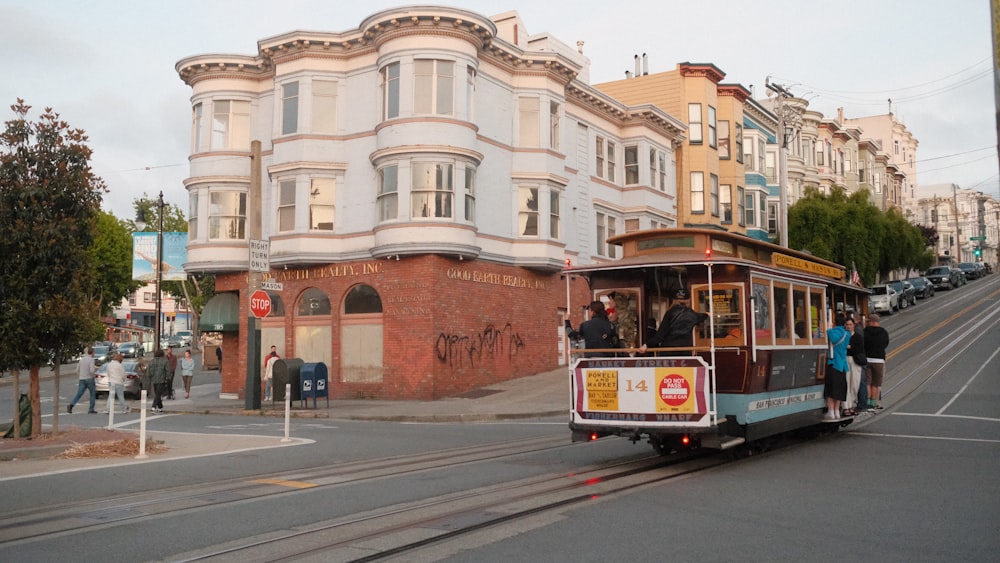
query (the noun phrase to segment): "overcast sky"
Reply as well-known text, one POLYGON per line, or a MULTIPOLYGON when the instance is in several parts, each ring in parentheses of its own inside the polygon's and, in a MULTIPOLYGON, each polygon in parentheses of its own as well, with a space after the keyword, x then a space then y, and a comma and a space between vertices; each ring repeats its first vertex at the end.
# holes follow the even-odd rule
MULTIPOLYGON (((439 2, 489 15, 518 10, 530 35, 547 32, 572 47, 580 39, 591 62, 591 83, 620 79, 633 67, 633 55, 647 53, 650 73, 673 70, 678 62, 711 62, 727 74, 725 81, 750 87, 762 98, 768 75, 832 119, 840 106, 848 117, 886 114, 892 98, 892 111, 918 139, 917 184, 952 183, 1000 198, 991 46, 989 0, 842 0, 834 3, 805 0, 594 1, 478 0, 439 2)), ((19 96, 34 107, 33 116, 49 105, 73 126, 89 133, 94 168, 110 187, 103 207, 121 218, 132 218, 131 200, 163 190, 166 200, 187 212, 187 195, 181 183, 188 173, 190 92, 173 69, 178 59, 206 53, 256 55, 257 41, 296 29, 337 32, 356 29, 364 18, 380 10, 407 4, 397 0, 284 0, 166 0, 161 2, 94 0, 0 0, 0 93, 4 122, 13 116, 9 108, 19 96)))

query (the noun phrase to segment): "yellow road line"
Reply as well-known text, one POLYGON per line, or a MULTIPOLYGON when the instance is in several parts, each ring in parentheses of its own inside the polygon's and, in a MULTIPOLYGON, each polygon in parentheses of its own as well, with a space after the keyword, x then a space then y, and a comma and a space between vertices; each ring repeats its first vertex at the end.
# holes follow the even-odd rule
POLYGON ((250 482, 261 484, 269 484, 294 488, 298 488, 302 489, 315 487, 319 485, 314 483, 310 483, 299 481, 284 480, 276 479, 257 479, 250 482))

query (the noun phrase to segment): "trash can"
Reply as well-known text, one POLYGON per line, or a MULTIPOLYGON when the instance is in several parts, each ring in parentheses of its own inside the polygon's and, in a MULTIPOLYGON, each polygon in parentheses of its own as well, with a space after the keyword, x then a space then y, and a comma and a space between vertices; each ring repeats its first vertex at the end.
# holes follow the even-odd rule
POLYGON ((302 359, 299 358, 273 359, 272 372, 272 400, 276 402, 285 400, 285 388, 286 384, 290 385, 291 400, 296 401, 300 400, 300 371, 304 363, 302 359))
POLYGON ((328 383, 328 371, 325 363, 319 362, 317 363, 307 363, 303 364, 300 371, 301 383, 301 400, 306 403, 305 406, 308 407, 307 398, 313 398, 313 408, 316 408, 316 399, 320 397, 325 397, 327 401, 327 405, 329 408, 328 383))

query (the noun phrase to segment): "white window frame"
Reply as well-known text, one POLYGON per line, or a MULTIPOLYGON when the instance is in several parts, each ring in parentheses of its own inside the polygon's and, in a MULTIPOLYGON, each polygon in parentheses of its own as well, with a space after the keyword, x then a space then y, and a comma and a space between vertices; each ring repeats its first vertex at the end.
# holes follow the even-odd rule
POLYGON ((719 177, 715 174, 709 174, 710 181, 709 185, 710 191, 711 214, 715 217, 719 217, 719 177))
POLYGON ((201 152, 203 115, 204 104, 201 102, 197 102, 192 109, 192 130, 191 147, 192 153, 196 153, 201 152))
POLYGON ((189 209, 188 232, 189 241, 197 240, 199 227, 198 225, 199 207, 199 196, 198 192, 192 191, 189 197, 189 209))
POLYGON ((705 214, 705 191, 704 172, 698 171, 692 171, 690 174, 690 208, 692 214, 705 214))
POLYGON ((455 68, 456 64, 455 60, 433 59, 414 59, 413 64, 413 108, 414 115, 454 115, 455 109, 455 68))
POLYGON ((639 148, 637 144, 624 145, 624 186, 637 185, 640 183, 639 160, 639 148))
POLYGON ((728 160, 732 158, 731 143, 730 120, 720 120, 718 123, 718 142, 719 160, 728 160))
POLYGON ((540 147, 539 115, 540 101, 538 97, 524 96, 518 97, 519 135, 519 146, 528 147, 540 147))
POLYGON ((606 141, 607 149, 607 175, 606 177, 609 182, 614 183, 616 174, 616 143, 610 141, 606 141))
POLYGON ((246 240, 247 190, 231 189, 217 189, 209 191, 209 240, 246 240), (224 197, 234 201, 222 201, 224 197), (226 233, 233 233, 226 236, 219 236, 226 233), (221 209, 224 204, 229 209, 221 209))
POLYGON ((415 219, 426 219, 433 220, 452 219, 454 215, 454 190, 455 162, 424 160, 413 160, 411 164, 411 182, 410 186, 411 208, 411 217, 415 219), (424 175, 424 181, 418 182, 418 177, 424 175))
POLYGON ((296 228, 297 179, 293 177, 283 178, 278 180, 277 201, 277 213, 276 230, 279 232, 293 232, 296 228))
POLYGON ((605 160, 605 139, 601 136, 595 136, 595 176, 599 178, 604 178, 605 160))
POLYGON ((719 191, 718 195, 720 211, 720 219, 723 224, 733 224, 732 193, 732 186, 728 184, 721 184, 719 187, 719 191))
POLYGON ((379 70, 380 82, 380 94, 382 106, 381 111, 381 117, 383 121, 400 117, 401 94, 400 89, 401 76, 400 71, 401 64, 397 61, 385 65, 379 70))
POLYGON ((475 207, 476 167, 471 164, 465 164, 464 169, 464 220, 470 223, 475 223, 476 213, 475 207))
POLYGON ((311 83, 311 131, 315 133, 334 134, 337 130, 337 92, 339 85, 337 81, 316 79, 311 83))
POLYGON ((549 108, 550 109, 549 116, 549 147, 554 150, 558 151, 560 148, 560 131, 561 111, 560 104, 555 101, 550 101, 549 108))
POLYGON ((561 206, 560 204, 561 192, 557 190, 551 189, 549 191, 549 237, 553 240, 560 240, 560 214, 561 206))
POLYGON ((698 103, 688 103, 688 110, 689 134, 689 144, 702 144, 704 141, 704 134, 702 124, 702 119, 701 110, 702 104, 698 103))
POLYGON ((596 231, 597 255, 613 259, 616 258, 616 246, 606 242, 608 238, 614 237, 617 233, 617 225, 618 217, 610 213, 603 211, 597 211, 595 218, 596 231))
POLYGON ((213 150, 249 150, 250 142, 250 102, 245 100, 225 99, 213 100, 212 131, 209 147, 213 150), (221 109, 224 103, 225 109, 221 109))
POLYGON ((746 226, 745 215, 746 208, 745 205, 745 189, 741 186, 736 186, 737 191, 736 200, 737 206, 736 215, 739 226, 746 226))
POLYGON ((708 143, 711 148, 717 148, 718 144, 717 129, 717 124, 716 120, 717 116, 716 108, 712 105, 707 106, 708 120, 708 143))
POLYGON ((299 133, 299 110, 300 106, 299 102, 301 89, 299 81, 290 81, 280 84, 281 98, 281 130, 280 134, 285 135, 299 133))
POLYGON ((336 197, 337 179, 332 177, 314 177, 310 179, 309 199, 309 228, 313 231, 334 231, 336 215, 336 197), (323 219, 330 219, 324 222, 323 219))
POLYGON ((397 163, 393 163, 382 166, 378 170, 377 203, 378 222, 381 223, 398 220, 399 172, 399 167, 397 163))
POLYGON ((522 184, 517 187, 518 212, 517 217, 517 236, 523 238, 539 238, 540 228, 540 195, 542 191, 540 186, 532 184, 522 184))

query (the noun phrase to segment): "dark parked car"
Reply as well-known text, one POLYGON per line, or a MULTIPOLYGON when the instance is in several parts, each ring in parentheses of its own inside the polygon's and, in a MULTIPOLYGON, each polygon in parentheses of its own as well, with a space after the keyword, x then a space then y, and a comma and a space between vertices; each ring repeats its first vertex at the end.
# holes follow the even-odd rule
POLYGON ((981 276, 981 271, 975 263, 964 262, 958 264, 958 268, 965 274, 966 279, 970 280, 979 279, 981 276))
POLYGON ((909 282, 901 280, 891 280, 886 283, 893 288, 898 295, 899 308, 904 309, 911 305, 916 305, 917 299, 914 288, 909 282))
POLYGON ((905 281, 910 283, 913 286, 917 299, 923 299, 934 295, 934 286, 927 277, 915 277, 913 278, 909 278, 905 281))
POLYGON ((935 289, 952 289, 958 287, 961 283, 960 275, 952 270, 949 266, 937 266, 929 269, 924 273, 924 277, 928 278, 935 289))
POLYGON ((144 354, 144 349, 139 343, 133 342, 126 342, 118 345, 118 351, 126 358, 141 358, 144 354))
MULTIPOLYGON (((124 386, 124 392, 126 396, 131 396, 135 398, 139 398, 142 390, 142 379, 138 369, 140 363, 136 360, 123 361, 123 365, 126 374, 124 386)), ((107 371, 108 365, 104 364, 99 368, 95 377, 95 381, 96 393, 98 397, 106 397, 109 392, 109 385, 107 377, 107 371)))
POLYGON ((96 345, 93 347, 94 353, 95 364, 99 366, 108 362, 113 358, 114 351, 111 346, 96 345))

